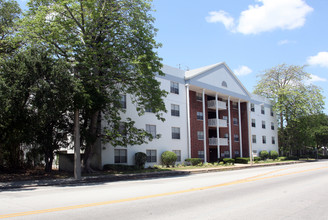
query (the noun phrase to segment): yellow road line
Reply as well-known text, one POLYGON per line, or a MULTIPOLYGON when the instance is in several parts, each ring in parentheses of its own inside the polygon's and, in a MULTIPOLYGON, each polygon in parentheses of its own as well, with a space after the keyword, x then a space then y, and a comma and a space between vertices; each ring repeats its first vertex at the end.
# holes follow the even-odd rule
POLYGON ((216 188, 238 184, 242 183, 251 182, 278 177, 296 174, 313 171, 323 169, 327 169, 328 167, 322 167, 305 170, 292 172, 290 173, 280 174, 269 176, 264 176, 266 175, 281 171, 286 169, 281 169, 252 177, 234 181, 215 185, 196 188, 172 192, 143 196, 131 198, 101 202, 86 204, 71 206, 62 207, 47 209, 32 211, 23 212, 1 215, 0 214, 0 219, 14 217, 24 216, 38 214, 54 212, 69 210, 84 208, 91 207, 106 205, 132 201, 147 199, 160 197, 174 195, 191 192, 199 191, 203 190, 216 188))

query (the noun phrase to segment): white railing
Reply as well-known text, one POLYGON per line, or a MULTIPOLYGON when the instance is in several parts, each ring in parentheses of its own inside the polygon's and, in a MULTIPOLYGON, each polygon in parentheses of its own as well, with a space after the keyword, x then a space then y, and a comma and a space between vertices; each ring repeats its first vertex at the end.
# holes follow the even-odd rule
POLYGON ((218 138, 209 138, 209 145, 214 146, 212 145, 217 146, 217 142, 218 144, 217 139, 218 138))
POLYGON ((228 144, 228 138, 219 138, 220 142, 220 146, 227 146, 228 144))
MULTIPOLYGON (((217 101, 218 105, 218 109, 224 110, 227 109, 226 104, 226 102, 218 101, 217 101)), ((209 101, 208 102, 208 108, 216 108, 216 102, 215 102, 216 100, 211 100, 209 101)))
MULTIPOLYGON (((208 119, 208 126, 211 127, 217 127, 217 119, 208 119)), ((223 119, 219 119, 219 127, 227 127, 227 120, 223 119)))

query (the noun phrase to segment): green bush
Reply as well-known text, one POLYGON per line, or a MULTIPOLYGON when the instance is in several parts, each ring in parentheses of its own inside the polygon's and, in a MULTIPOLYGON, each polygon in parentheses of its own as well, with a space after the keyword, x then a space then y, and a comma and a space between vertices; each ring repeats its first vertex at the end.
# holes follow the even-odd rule
POLYGON ((235 162, 235 160, 231 158, 224 158, 223 160, 224 164, 234 164, 235 162))
POLYGON ((279 156, 277 151, 272 150, 271 152, 270 150, 270 158, 274 160, 278 158, 278 156, 279 156))
POLYGON ((135 166, 140 169, 144 169, 145 164, 147 161, 147 155, 143 152, 137 152, 135 155, 135 166))
POLYGON ((248 163, 250 159, 246 157, 242 157, 241 159, 241 157, 237 157, 236 159, 235 157, 235 163, 248 164, 248 163))
POLYGON ((254 160, 255 162, 259 162, 261 159, 261 157, 254 157, 254 160))
POLYGON ((287 157, 281 156, 283 157, 278 157, 278 160, 281 161, 287 160, 287 157))
POLYGON ((298 160, 300 159, 296 156, 291 155, 287 157, 287 160, 298 160))
POLYGON ((168 168, 170 165, 174 166, 177 159, 177 155, 173 152, 169 151, 166 151, 162 153, 161 157, 163 165, 166 165, 168 168))
POLYGON ((195 166, 203 162, 202 161, 200 158, 189 158, 184 160, 189 163, 193 166, 195 166))
POLYGON ((269 155, 267 151, 265 150, 264 150, 260 152, 260 156, 262 160, 266 160, 267 159, 269 155))

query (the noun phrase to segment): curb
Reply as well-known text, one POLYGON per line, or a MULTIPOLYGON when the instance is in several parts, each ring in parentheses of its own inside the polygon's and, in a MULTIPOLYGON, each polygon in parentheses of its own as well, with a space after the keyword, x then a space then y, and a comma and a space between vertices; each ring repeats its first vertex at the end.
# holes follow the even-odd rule
POLYGON ((183 176, 195 174, 214 172, 219 172, 237 170, 253 168, 262 167, 283 165, 287 165, 300 163, 304 163, 307 161, 292 161, 290 162, 273 163, 263 164, 243 165, 227 167, 213 168, 205 168, 195 169, 176 171, 168 171, 147 173, 127 174, 117 174, 96 176, 82 177, 82 180, 76 180, 73 178, 63 179, 41 180, 24 181, 10 182, 6 182, 0 183, 0 191, 32 187, 43 186, 66 186, 81 185, 93 183, 108 182, 120 181, 133 180, 139 180, 155 178, 163 178, 168 177, 183 176))

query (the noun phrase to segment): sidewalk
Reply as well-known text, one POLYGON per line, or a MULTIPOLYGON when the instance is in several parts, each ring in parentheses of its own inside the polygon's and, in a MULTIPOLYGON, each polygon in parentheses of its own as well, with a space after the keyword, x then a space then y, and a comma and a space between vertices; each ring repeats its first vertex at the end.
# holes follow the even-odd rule
POLYGON ((76 180, 73 178, 60 179, 42 180, 21 181, 5 182, 0 182, 0 192, 6 190, 11 189, 15 189, 31 187, 44 186, 57 186, 78 185, 95 184, 103 182, 108 182, 128 180, 137 180, 155 178, 161 178, 168 177, 189 175, 201 173, 215 172, 219 172, 223 171, 244 169, 269 166, 284 165, 302 163, 306 161, 289 161, 287 162, 281 162, 261 164, 252 164, 254 165, 246 164, 236 164, 231 166, 217 167, 204 168, 194 169, 190 169, 175 171, 163 171, 148 173, 126 174, 113 174, 93 176, 85 176, 80 180, 76 180))

